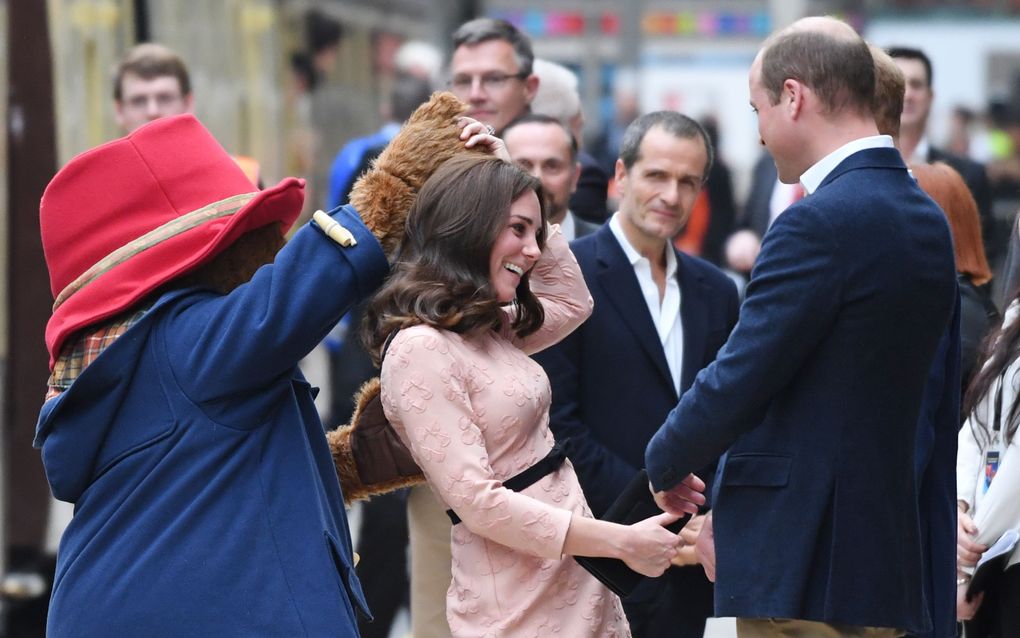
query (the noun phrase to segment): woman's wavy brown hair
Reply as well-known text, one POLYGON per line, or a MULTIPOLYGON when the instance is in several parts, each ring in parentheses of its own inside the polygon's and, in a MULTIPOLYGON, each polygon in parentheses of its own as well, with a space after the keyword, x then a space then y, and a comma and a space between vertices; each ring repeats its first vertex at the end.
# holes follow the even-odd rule
MULTIPOLYGON (((448 160, 423 185, 406 219, 406 234, 397 255, 391 275, 369 304, 363 329, 363 337, 367 349, 378 362, 386 339, 399 329, 420 324, 461 333, 499 327, 503 311, 492 287, 489 268, 491 252, 497 236, 506 227, 511 203, 529 191, 536 192, 541 206, 541 221, 537 230, 539 249, 545 249, 546 208, 539 181, 512 164, 491 156, 460 155, 448 160)), ((520 336, 527 336, 540 328, 544 320, 543 307, 529 288, 530 271, 521 278, 512 306, 516 310, 510 327, 520 336)))

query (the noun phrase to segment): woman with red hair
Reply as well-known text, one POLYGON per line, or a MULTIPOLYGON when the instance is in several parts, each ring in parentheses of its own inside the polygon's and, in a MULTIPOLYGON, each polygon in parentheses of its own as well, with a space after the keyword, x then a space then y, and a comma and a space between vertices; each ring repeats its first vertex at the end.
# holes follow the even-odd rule
POLYGON ((992 275, 983 247, 980 220, 976 203, 965 182, 958 172, 944 162, 912 165, 911 170, 921 188, 942 208, 948 219, 952 233, 961 302, 961 367, 962 387, 965 391, 974 374, 981 343, 1002 318, 991 300, 989 286, 992 275))

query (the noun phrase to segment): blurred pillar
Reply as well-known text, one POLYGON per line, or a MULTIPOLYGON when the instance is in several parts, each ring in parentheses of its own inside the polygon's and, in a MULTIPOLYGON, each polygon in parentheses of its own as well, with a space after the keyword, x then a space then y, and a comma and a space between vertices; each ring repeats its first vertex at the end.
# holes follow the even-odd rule
POLYGON ((7 491, 5 516, 9 547, 39 550, 44 539, 50 497, 39 454, 31 445, 48 375, 48 359, 43 337, 52 302, 40 238, 38 209, 42 191, 57 169, 52 64, 46 2, 18 2, 10 3, 8 16, 10 37, 7 57, 9 86, 8 149, 8 186, 7 305, 11 313, 6 337, 7 369, 3 408, 3 454, 10 486, 17 486, 7 491))
POLYGON ((620 53, 618 57, 618 67, 640 69, 642 49, 642 22, 645 12, 646 0, 631 0, 619 11, 620 25, 620 53))
POLYGON ((773 32, 785 27, 804 16, 808 15, 808 0, 769 0, 768 5, 772 24, 773 32))

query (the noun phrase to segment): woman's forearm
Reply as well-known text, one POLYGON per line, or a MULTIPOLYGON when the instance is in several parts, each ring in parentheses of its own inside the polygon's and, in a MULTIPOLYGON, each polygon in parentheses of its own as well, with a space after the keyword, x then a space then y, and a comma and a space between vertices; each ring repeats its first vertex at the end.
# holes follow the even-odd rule
POLYGON ((563 545, 563 554, 573 556, 623 558, 625 553, 623 541, 628 527, 574 514, 571 520, 563 545))

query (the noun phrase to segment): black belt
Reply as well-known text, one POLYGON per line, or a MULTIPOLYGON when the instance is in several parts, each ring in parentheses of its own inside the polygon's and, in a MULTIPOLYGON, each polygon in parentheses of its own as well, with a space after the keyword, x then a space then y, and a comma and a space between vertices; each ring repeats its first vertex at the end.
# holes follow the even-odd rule
MULTIPOLYGON (((567 441, 561 442, 556 442, 548 454, 534 465, 526 469, 503 482, 503 486, 511 490, 519 492, 535 483, 545 476, 557 470, 563 463, 566 458, 565 446, 567 441)), ((455 526, 463 521, 452 509, 447 509, 446 513, 455 526)))

